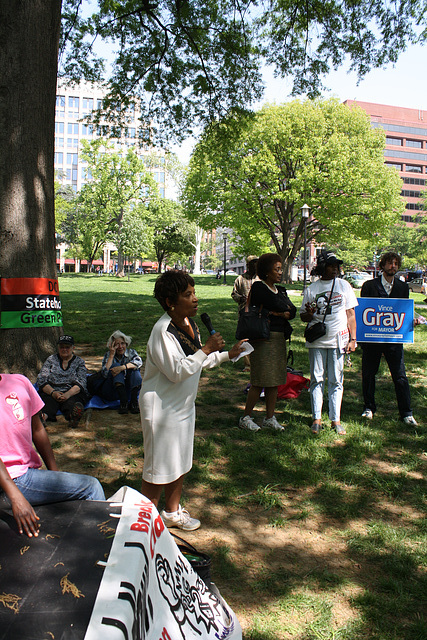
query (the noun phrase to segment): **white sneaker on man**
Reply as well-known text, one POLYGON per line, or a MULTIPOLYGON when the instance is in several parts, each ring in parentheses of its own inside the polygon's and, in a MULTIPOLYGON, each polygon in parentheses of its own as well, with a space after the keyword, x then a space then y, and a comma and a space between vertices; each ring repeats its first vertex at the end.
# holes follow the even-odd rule
POLYGON ((272 418, 264 418, 262 425, 263 428, 267 428, 272 429, 278 431, 283 431, 284 427, 278 422, 275 416, 270 417, 272 418))
POLYGON ((169 528, 175 527, 185 531, 193 531, 199 528, 201 524, 199 520, 191 517, 188 511, 184 509, 183 510, 180 504, 177 511, 173 513, 168 513, 163 510, 160 514, 162 518, 165 525, 169 528))
POLYGON ((403 418, 403 422, 407 425, 412 426, 418 426, 418 424, 413 416, 411 415, 412 416, 407 416, 403 418))
POLYGON ((361 415, 361 417, 366 419, 371 420, 373 419, 373 414, 372 410, 368 409, 365 409, 361 415))
POLYGON ((239 419, 239 426, 240 428, 252 431, 258 431, 260 428, 258 424, 254 422, 254 420, 248 415, 244 416, 239 419))

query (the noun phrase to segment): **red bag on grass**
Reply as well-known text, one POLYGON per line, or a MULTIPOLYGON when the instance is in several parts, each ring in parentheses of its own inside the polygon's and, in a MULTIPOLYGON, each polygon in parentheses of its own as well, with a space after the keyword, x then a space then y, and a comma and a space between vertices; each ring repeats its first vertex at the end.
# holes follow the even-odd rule
POLYGON ((297 398, 300 394, 303 389, 309 389, 310 380, 299 374, 292 373, 288 371, 286 384, 278 386, 278 399, 286 399, 297 398))

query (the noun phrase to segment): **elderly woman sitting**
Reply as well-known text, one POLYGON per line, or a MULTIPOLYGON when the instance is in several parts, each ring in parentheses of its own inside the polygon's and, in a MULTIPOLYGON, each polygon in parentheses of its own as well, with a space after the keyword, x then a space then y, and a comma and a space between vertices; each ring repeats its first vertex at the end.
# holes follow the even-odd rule
POLYGON ((58 353, 50 356, 45 361, 37 378, 37 383, 39 390, 39 394, 45 405, 42 411, 43 418, 56 422, 56 415, 59 409, 69 421, 71 428, 76 428, 84 410, 84 405, 87 399, 87 388, 86 383, 87 371, 84 360, 74 354, 74 340, 72 336, 64 335, 58 339, 58 353))
POLYGON ((131 338, 118 330, 112 333, 107 342, 107 350, 103 359, 101 373, 103 378, 96 390, 96 394, 106 400, 120 400, 119 414, 127 414, 129 409, 134 414, 139 413, 138 396, 142 381, 140 370, 143 363, 141 358, 134 349, 130 348, 131 338), (130 395, 130 403, 127 402, 130 395))

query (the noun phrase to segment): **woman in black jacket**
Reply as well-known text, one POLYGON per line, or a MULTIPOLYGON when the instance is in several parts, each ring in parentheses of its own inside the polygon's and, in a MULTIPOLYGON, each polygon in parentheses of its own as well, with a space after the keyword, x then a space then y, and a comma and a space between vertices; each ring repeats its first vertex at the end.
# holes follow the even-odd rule
POLYGON ((250 293, 250 305, 262 306, 269 311, 270 325, 270 339, 252 343, 254 350, 250 355, 251 373, 251 384, 248 394, 244 414, 239 421, 239 427, 253 431, 257 431, 260 427, 252 418, 253 410, 260 397, 261 392, 264 387, 266 406, 266 415, 261 426, 282 432, 284 427, 278 422, 274 414, 277 397, 278 386, 286 383, 287 358, 286 353, 286 339, 290 334, 291 330, 289 320, 294 318, 296 314, 296 308, 289 299, 285 288, 276 286, 282 280, 282 263, 279 254, 269 253, 260 257, 257 266, 257 274, 260 280, 253 283, 250 293))

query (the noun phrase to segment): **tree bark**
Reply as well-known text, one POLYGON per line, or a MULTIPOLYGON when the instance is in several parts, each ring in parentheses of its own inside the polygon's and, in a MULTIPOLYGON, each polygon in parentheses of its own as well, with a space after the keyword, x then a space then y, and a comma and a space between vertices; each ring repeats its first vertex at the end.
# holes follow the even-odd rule
MULTIPOLYGON (((54 128, 58 50, 61 14, 61 0, 0 0, 0 268, 0 276, 5 278, 26 277, 56 278, 55 226, 54 221, 54 128)), ((61 330, 57 327, 0 329, 0 372, 21 372, 33 379, 46 356, 56 351, 57 338, 61 330)))

